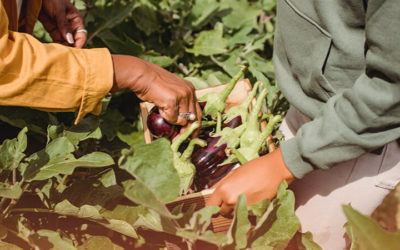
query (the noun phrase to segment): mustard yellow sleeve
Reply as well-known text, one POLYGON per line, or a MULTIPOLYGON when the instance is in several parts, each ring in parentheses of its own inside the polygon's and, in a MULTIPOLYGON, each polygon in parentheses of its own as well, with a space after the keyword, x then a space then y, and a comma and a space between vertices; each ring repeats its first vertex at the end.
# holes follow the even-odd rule
POLYGON ((0 0, 0 105, 7 106, 24 106, 47 111, 60 112, 72 112, 79 109, 76 120, 77 124, 87 113, 99 114, 101 110, 101 99, 112 89, 113 79, 113 68, 111 56, 107 49, 77 49, 57 44, 44 44, 28 34, 9 31, 7 15, 0 0))

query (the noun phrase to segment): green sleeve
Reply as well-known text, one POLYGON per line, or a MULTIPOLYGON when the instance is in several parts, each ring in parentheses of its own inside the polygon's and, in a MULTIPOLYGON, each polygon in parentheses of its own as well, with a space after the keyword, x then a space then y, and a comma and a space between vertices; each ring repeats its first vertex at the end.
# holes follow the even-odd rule
POLYGON ((281 148, 284 160, 289 169, 297 178, 301 178, 307 173, 315 169, 328 169, 338 163, 356 158, 372 150, 382 146, 400 137, 400 11, 400 5, 398 0, 372 0, 367 3, 365 26, 366 41, 365 46, 365 70, 355 82, 352 88, 341 90, 328 100, 314 119, 301 127, 295 137, 283 143, 281 148))

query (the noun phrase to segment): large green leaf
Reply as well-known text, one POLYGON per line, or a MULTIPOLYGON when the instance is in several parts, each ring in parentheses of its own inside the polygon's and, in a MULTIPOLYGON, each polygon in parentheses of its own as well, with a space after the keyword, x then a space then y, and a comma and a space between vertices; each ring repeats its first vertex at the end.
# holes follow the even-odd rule
POLYGON ((222 8, 230 8, 231 12, 222 19, 225 26, 233 29, 237 29, 241 27, 245 24, 249 22, 256 23, 258 17, 261 13, 261 8, 252 2, 244 0, 222 0, 221 3, 222 8))
POLYGON ((38 249, 51 249, 56 250, 60 249, 67 250, 76 250, 76 249, 73 245, 72 240, 66 239, 67 238, 62 238, 59 233, 55 231, 47 230, 41 229, 43 230, 39 230, 29 238, 32 244, 38 247, 38 249))
POLYGON ((93 139, 99 139, 103 136, 99 127, 99 119, 94 116, 89 116, 84 119, 78 124, 68 128, 66 128, 62 125, 50 125, 48 128, 48 142, 55 139, 60 137, 64 137, 68 138, 73 145, 77 148, 80 141, 92 138, 93 139))
POLYGON ((93 249, 100 250, 121 250, 125 249, 120 246, 113 243, 108 237, 104 236, 92 236, 82 244, 83 245, 78 246, 78 250, 89 250, 93 249))
POLYGON ((135 8, 132 14, 132 17, 135 22, 137 27, 141 30, 148 36, 152 34, 153 32, 158 31, 161 27, 159 24, 157 15, 156 11, 152 8, 146 5, 145 5, 135 8))
POLYGON ((294 195, 292 191, 287 189, 287 183, 285 182, 279 185, 277 197, 273 204, 275 205, 272 212, 267 212, 269 218, 264 221, 261 226, 258 226, 256 230, 252 233, 250 241, 252 247, 257 247, 268 246, 274 249, 284 249, 300 227, 300 223, 294 212, 294 195))
POLYGON ((0 181, 0 197, 2 197, 10 199, 17 199, 21 196, 23 192, 21 186, 17 184, 18 185, 12 185, 5 183, 1 183, 0 181))
POLYGON ((101 152, 95 152, 88 154, 76 159, 72 153, 74 150, 74 145, 65 137, 60 137, 50 142, 46 148, 34 154, 27 159, 28 163, 26 167, 23 170, 23 175, 26 181, 40 180, 44 180, 60 174, 72 174, 75 168, 80 167, 103 167, 112 165, 114 162, 112 158, 108 154, 101 152))
POLYGON ((11 140, 5 140, 1 146, 0 147, 0 169, 12 170, 16 169, 19 165, 21 161, 25 156, 24 151, 26 150, 27 144, 27 138, 26 134, 28 129, 25 126, 20 132, 17 137, 11 140))
POLYGON ((110 29, 114 27, 120 23, 126 18, 131 15, 132 11, 134 7, 134 3, 125 4, 121 4, 121 2, 118 2, 106 8, 102 9, 97 8, 96 11, 96 18, 97 16, 99 22, 96 26, 95 30, 90 33, 89 32, 88 42, 89 42, 101 32, 106 29, 110 29))
POLYGON ((196 0, 192 8, 191 14, 192 18, 192 25, 194 29, 199 29, 203 27, 205 25, 218 13, 220 6, 220 5, 217 1, 211 0, 196 0))
POLYGON ((54 211, 59 214, 77 217, 87 219, 91 221, 95 222, 109 229, 131 237, 137 238, 137 233, 133 226, 127 222, 123 220, 116 219, 110 218, 106 218, 101 215, 98 208, 94 206, 88 205, 84 205, 80 207, 73 206, 68 200, 64 200, 55 206, 54 211))
POLYGON ((380 249, 391 250, 395 250, 399 249, 400 243, 400 230, 396 232, 389 232, 380 227, 378 223, 374 221, 368 216, 364 215, 360 213, 354 209, 349 205, 344 205, 343 210, 348 220, 348 224, 346 228, 353 240, 353 244, 351 249, 358 250, 373 250, 380 249))
POLYGON ((185 50, 196 55, 202 55, 206 56, 224 53, 228 52, 226 48, 227 42, 223 37, 223 24, 218 22, 215 26, 214 30, 208 30, 200 32, 196 39, 195 39, 193 48, 185 50))
POLYGON ((239 197, 236 205, 234 217, 228 232, 228 236, 231 238, 232 242, 232 246, 236 249, 242 249, 246 247, 247 245, 247 234, 251 226, 248 217, 247 200, 244 194, 241 194, 239 197))
POLYGON ((144 185, 155 195, 158 200, 165 202, 169 202, 175 200, 179 194, 180 180, 177 172, 173 164, 173 154, 168 140, 164 139, 159 139, 149 144, 139 144, 135 146, 133 150, 130 151, 119 160, 119 164, 120 168, 124 169, 144 185))

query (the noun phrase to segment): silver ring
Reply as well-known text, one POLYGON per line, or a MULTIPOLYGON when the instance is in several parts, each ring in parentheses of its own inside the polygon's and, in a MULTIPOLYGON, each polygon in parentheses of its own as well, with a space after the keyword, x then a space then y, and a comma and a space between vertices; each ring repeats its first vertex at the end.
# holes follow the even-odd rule
POLYGON ((193 112, 188 112, 186 113, 179 113, 179 117, 181 117, 187 120, 192 121, 196 120, 196 118, 195 114, 191 113, 193 112))
POLYGON ((86 33, 87 35, 88 31, 85 29, 80 29, 76 31, 76 33, 83 32, 81 33, 86 33))

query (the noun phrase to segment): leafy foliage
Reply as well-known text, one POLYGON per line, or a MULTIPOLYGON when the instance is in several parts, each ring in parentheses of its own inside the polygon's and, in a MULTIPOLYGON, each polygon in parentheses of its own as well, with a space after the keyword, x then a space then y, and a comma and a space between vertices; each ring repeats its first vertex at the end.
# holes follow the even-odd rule
MULTIPOLYGON (((300 226, 294 214, 294 197, 285 184, 281 186, 278 197, 272 201, 267 200, 247 208, 245 196, 241 196, 228 234, 214 233, 210 230, 211 219, 218 213, 218 207, 185 208, 181 205, 170 209, 168 202, 175 200, 179 194, 180 186, 178 174, 173 165, 173 155, 168 141, 160 139, 149 145, 144 144, 138 105, 139 101, 133 93, 121 92, 114 94, 111 100, 105 98, 104 105, 108 108, 98 117, 89 115, 77 125, 73 125, 75 115, 71 113, 48 113, 21 107, 0 107, 1 143, 0 156, 0 248, 14 249, 117 249, 126 248, 158 249, 165 246, 164 240, 173 238, 180 244, 184 243, 188 248, 203 245, 226 249, 284 248, 294 237, 300 226)), ((243 63, 249 66, 248 79, 262 81, 269 90, 266 112, 285 114, 287 104, 275 84, 271 59, 275 0, 223 0, 219 1, 203 0, 178 1, 174 0, 73 0, 74 4, 83 12, 89 34, 87 47, 106 47, 113 53, 133 55, 157 64, 189 80, 199 89, 227 82, 238 70, 243 63)), ((38 22, 34 35, 45 42, 50 42, 51 38, 38 22)), ((304 234, 310 245, 315 242, 304 234)))

